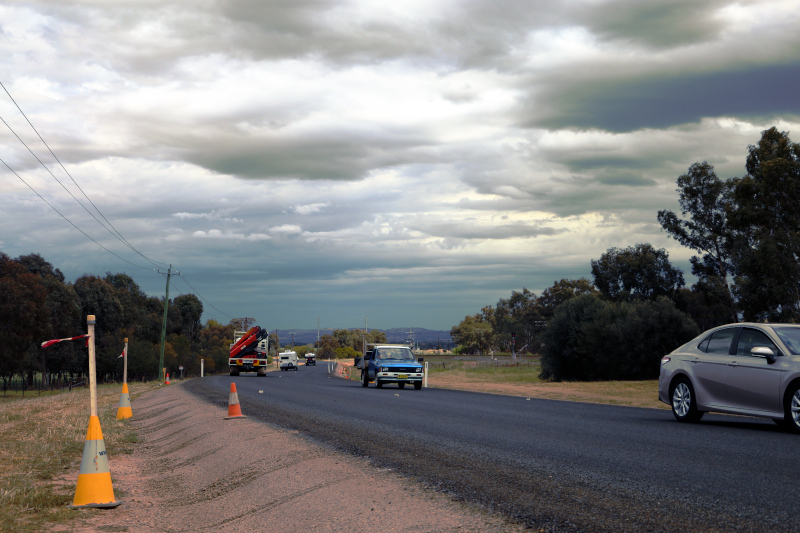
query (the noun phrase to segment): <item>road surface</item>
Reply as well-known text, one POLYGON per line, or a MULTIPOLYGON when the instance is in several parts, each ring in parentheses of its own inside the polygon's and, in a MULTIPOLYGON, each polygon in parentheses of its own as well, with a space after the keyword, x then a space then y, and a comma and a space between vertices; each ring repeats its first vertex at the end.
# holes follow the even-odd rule
POLYGON ((314 367, 302 367, 298 372, 274 372, 266 376, 212 377, 186 382, 187 389, 219 405, 227 405, 230 383, 235 381, 244 413, 293 430, 363 458, 365 469, 371 465, 392 468, 459 499, 499 512, 530 527, 550 531, 800 531, 798 506, 793 496, 800 475, 800 436, 784 433, 770 420, 707 414, 700 424, 679 424, 669 411, 523 398, 438 389, 362 388, 361 383, 328 375, 325 361, 314 367))

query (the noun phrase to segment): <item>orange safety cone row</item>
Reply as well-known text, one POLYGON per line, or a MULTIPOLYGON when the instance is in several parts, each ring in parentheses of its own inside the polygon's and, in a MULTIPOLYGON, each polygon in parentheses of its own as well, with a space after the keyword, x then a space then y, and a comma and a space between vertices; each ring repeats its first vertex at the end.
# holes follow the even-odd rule
POLYGON ((85 444, 75 493, 72 508, 113 508, 123 503, 115 500, 108 463, 108 459, 98 416, 91 416, 85 440, 85 444))
POLYGON ((166 373, 166 377, 165 384, 168 385, 170 384, 169 375, 169 373, 166 373))
POLYGON ((238 395, 236 388, 235 383, 231 383, 229 399, 228 416, 224 417, 224 419, 241 418, 245 418, 245 415, 242 414, 239 402, 238 395))
POLYGON ((116 419, 126 419, 132 417, 132 411, 129 396, 129 392, 128 388, 127 383, 123 383, 123 386, 119 404, 116 419))

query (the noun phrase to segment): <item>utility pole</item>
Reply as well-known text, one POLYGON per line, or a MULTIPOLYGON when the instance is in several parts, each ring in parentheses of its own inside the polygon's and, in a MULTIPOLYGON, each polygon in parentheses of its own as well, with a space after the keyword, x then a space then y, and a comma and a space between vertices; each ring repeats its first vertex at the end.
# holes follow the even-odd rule
POLYGON ((317 315, 318 326, 317 345, 319 344, 320 338, 320 317, 321 316, 317 315))
POLYGON ((242 317, 237 319, 241 322, 242 329, 247 332, 250 328, 249 327, 252 322, 253 325, 256 321, 256 319, 251 317, 242 317))
MULTIPOLYGON (((169 298, 169 286, 171 274, 171 264, 170 264, 167 272, 166 283, 166 287, 163 318, 162 325, 159 366, 158 371, 159 381, 164 381, 164 365, 165 341, 167 320, 168 316, 169 298)), ((159 273, 163 273, 160 270, 159 273)))
POLYGON ((368 333, 367 320, 367 316, 366 314, 364 315, 365 321, 365 333, 368 333))

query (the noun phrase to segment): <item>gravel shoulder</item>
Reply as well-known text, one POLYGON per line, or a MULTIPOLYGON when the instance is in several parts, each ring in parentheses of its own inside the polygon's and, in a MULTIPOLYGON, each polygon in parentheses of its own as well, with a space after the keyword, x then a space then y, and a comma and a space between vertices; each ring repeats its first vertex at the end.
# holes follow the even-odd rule
POLYGON ((375 531, 465 532, 522 531, 523 527, 467 506, 391 471, 366 465, 359 459, 306 439, 294 431, 280 428, 246 418, 225 420, 226 410, 202 401, 178 384, 145 393, 132 401, 133 417, 131 421, 141 439, 132 455, 111 457, 109 463, 116 496, 125 504, 113 510, 97 510, 85 528, 75 529, 77 533, 93 531, 176 532, 208 530, 224 532, 253 531, 375 531))

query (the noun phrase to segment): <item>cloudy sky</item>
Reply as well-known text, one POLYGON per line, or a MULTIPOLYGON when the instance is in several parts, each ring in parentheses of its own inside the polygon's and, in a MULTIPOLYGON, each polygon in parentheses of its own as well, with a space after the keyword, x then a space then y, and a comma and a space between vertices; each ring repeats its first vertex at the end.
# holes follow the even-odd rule
POLYGON ((800 8, 798 1, 658 0, 545 0, 534 2, 495 0, 381 0, 11 1, 0 4, 0 82, 0 118, 0 250, 12 257, 38 252, 73 281, 85 273, 126 272, 149 294, 163 297, 168 263, 183 274, 172 280, 170 296, 195 292, 205 300, 204 320, 250 316, 269 329, 337 327, 390 327, 450 328, 464 318, 524 287, 539 293, 560 278, 590 277, 590 262, 608 249, 645 242, 667 249, 674 264, 688 270, 689 252, 661 232, 655 216, 660 208, 678 209, 674 182, 693 162, 708 160, 722 177, 743 175, 747 146, 757 142, 762 131, 774 125, 800 141, 800 8), (93 203, 131 247, 97 223, 93 203), (15 101, 62 164, 62 168, 15 105, 15 101))

